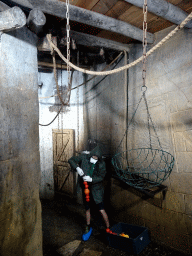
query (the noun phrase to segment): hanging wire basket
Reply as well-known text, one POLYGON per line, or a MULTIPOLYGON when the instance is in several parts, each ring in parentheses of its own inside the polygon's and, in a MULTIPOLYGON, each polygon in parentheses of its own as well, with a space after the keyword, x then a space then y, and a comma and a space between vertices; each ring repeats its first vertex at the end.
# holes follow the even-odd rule
POLYGON ((133 149, 116 154, 112 159, 112 164, 115 170, 116 175, 122 180, 126 182, 129 185, 139 189, 150 189, 158 186, 162 184, 170 175, 174 165, 174 157, 169 153, 165 151, 159 149, 145 148, 139 148, 137 149, 133 149))

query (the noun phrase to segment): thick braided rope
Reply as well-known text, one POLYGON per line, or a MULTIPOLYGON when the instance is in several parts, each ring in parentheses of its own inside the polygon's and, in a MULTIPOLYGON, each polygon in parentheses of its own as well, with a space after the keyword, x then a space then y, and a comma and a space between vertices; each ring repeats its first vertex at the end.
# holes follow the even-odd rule
MULTIPOLYGON (((142 56, 133 62, 122 67, 118 68, 114 70, 100 72, 92 71, 84 69, 78 67, 72 63, 67 61, 67 60, 62 54, 60 50, 55 46, 51 40, 51 36, 49 33, 47 36, 48 41, 50 45, 50 48, 55 50, 61 58, 64 61, 76 70, 87 74, 101 76, 105 75, 109 75, 120 72, 124 70, 134 66, 140 62, 142 61, 143 57, 144 56, 142 56)), ((179 25, 164 38, 156 45, 150 50, 146 53, 146 57, 147 56, 151 55, 154 51, 160 47, 169 39, 179 30, 183 28, 189 21, 191 18, 192 20, 192 11, 180 25, 179 25)))

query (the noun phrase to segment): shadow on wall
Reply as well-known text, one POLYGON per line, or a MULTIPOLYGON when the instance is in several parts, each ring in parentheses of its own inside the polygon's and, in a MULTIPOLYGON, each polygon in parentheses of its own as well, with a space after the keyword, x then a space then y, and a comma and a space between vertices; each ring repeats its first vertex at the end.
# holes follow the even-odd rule
MULTIPOLYGON (((146 131, 150 129, 154 134, 154 129, 158 129, 157 136, 160 132, 162 137, 166 137, 166 132, 171 130, 173 127, 175 130, 179 130, 181 128, 187 132, 192 129, 192 117, 186 114, 180 115, 171 122, 166 120, 168 115, 165 108, 163 115, 165 118, 164 122, 161 122, 160 118, 158 119, 159 113, 155 113, 155 110, 151 109, 151 113, 149 112, 151 120, 148 125, 147 113, 147 109, 142 108, 142 113, 139 105, 137 112, 141 116, 135 115, 133 122, 133 127, 130 137, 132 142, 131 143, 133 146, 137 136, 135 133, 136 129, 146 130, 146 131), (145 117, 141 114, 145 111, 145 117), (152 117, 152 114, 155 118, 155 123, 152 117)), ((121 106, 117 109, 111 98, 105 93, 104 95, 103 91, 108 89, 106 87, 101 90, 93 96, 86 101, 87 106, 92 101, 98 98, 99 102, 100 108, 104 109, 107 114, 111 117, 111 124, 113 121, 114 117, 121 119, 124 123, 125 118, 123 102, 122 103, 122 108, 121 106)), ((127 123, 129 126, 132 119, 133 115, 138 105, 139 101, 136 104, 135 101, 136 97, 133 97, 133 102, 132 106, 136 107, 131 111, 132 115, 128 117, 127 123)), ((124 127, 123 131, 121 130, 123 133, 126 131, 126 127, 124 127)), ((103 120, 104 127, 107 120, 103 120)), ((95 114, 99 117, 99 111, 95 114)), ((136 90, 135 92, 131 95, 136 95, 136 90)), ((89 111, 88 106, 86 111, 89 111)), ((157 135, 153 135, 154 138, 157 135)), ((150 107, 150 105, 147 106, 150 107)))

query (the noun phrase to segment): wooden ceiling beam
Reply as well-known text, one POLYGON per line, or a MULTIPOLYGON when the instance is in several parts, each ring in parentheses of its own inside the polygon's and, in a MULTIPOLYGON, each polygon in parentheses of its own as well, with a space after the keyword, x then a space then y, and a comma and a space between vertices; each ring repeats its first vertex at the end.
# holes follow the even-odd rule
MULTIPOLYGON (((46 62, 40 61, 38 61, 38 67, 40 68, 41 67, 45 67, 52 68, 53 70, 54 66, 53 63, 46 62)), ((60 64, 56 64, 56 68, 58 69, 62 69, 61 68, 66 70, 67 69, 67 65, 63 64, 62 65, 60 64)))
POLYGON ((40 10, 36 8, 32 9, 29 13, 29 15, 27 19, 27 25, 31 30, 33 32, 37 34, 37 35, 42 31, 43 27, 44 26, 46 22, 46 18, 43 12, 40 10))
MULTIPOLYGON (((81 8, 76 6, 70 5, 69 10, 70 15, 70 20, 82 23, 105 30, 121 34, 125 36, 142 42, 143 38, 143 31, 136 27, 127 23, 107 16, 91 11, 81 8)), ((6 1, 17 4, 22 5, 27 8, 38 8, 45 13, 64 19, 66 19, 66 4, 60 1, 44 0, 8 0, 6 1)), ((153 43, 154 39, 154 35, 150 33, 147 33, 147 43, 153 43)))
POLYGON ((7 10, 0 12, 0 30, 1 32, 5 32, 17 29, 22 27, 26 25, 26 17, 24 13, 20 8, 15 6, 15 7, 7 9, 7 10))
MULTIPOLYGON (((104 48, 111 49, 119 51, 123 51, 125 50, 129 52, 130 48, 127 44, 123 44, 115 41, 106 39, 91 35, 79 32, 73 31, 71 29, 70 33, 70 37, 76 41, 77 45, 79 44, 85 46, 91 46, 104 48)), ((64 29, 62 31, 66 36, 66 30, 64 29)))
POLYGON ((10 9, 10 7, 4 3, 2 2, 0 2, 0 12, 5 11, 9 9, 10 9))
MULTIPOLYGON (((188 15, 188 13, 187 13, 178 7, 164 0, 155 1, 153 0, 148 0, 147 3, 147 5, 148 11, 169 21, 175 24, 179 25, 188 15)), ((144 1, 142 0, 123 0, 134 5, 135 6, 142 8, 143 8, 143 5, 144 1)), ((185 27, 190 28, 192 28, 192 20, 188 22, 185 27)))

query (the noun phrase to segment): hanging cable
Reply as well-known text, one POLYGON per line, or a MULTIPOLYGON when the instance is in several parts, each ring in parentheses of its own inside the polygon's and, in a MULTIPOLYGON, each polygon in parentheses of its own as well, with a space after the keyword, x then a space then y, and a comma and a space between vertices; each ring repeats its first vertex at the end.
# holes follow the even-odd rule
MULTIPOLYGON (((107 75, 105 76, 95 84, 91 87, 91 90, 95 88, 97 86, 104 80, 106 79, 104 78, 106 78, 110 75, 107 75)), ((114 66, 111 70, 115 70, 113 69, 117 67, 116 66, 120 63, 123 58, 123 56, 121 56, 121 57, 114 66)), ((86 94, 90 91, 88 91, 84 94, 86 94)), ((89 81, 88 79, 87 81, 89 81)))
POLYGON ((53 123, 60 113, 62 109, 63 106, 62 105, 58 112, 54 118, 50 123, 46 124, 41 124, 39 123, 40 126, 48 126, 53 123))

